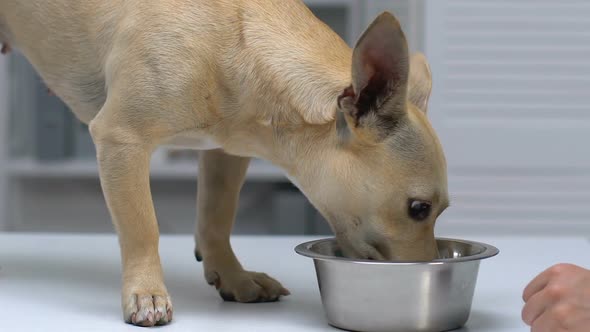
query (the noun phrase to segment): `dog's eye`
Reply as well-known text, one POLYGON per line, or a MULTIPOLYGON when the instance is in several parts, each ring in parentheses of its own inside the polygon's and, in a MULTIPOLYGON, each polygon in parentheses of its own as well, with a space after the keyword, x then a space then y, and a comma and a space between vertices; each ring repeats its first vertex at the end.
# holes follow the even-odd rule
POLYGON ((410 200, 408 207, 408 213, 411 218, 417 221, 422 221, 428 218, 430 214, 431 208, 431 203, 419 200, 410 200))

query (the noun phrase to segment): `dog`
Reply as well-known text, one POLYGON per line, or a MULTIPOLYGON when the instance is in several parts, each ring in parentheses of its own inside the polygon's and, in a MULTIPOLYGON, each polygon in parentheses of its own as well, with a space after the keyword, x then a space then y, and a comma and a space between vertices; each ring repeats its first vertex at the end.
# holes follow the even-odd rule
POLYGON ((406 38, 396 18, 386 11, 374 19, 352 49, 299 0, 168 0, 152 1, 0 0, 0 39, 5 53, 12 47, 22 52, 54 94, 64 101, 82 122, 87 123, 96 149, 102 190, 114 225, 118 233, 122 260, 122 309, 125 322, 140 326, 162 325, 172 321, 173 309, 164 281, 158 250, 159 232, 149 185, 149 160, 156 147, 166 145, 200 150, 197 201, 196 258, 204 264, 205 280, 216 287, 224 300, 243 302, 275 301, 290 292, 267 274, 245 270, 235 256, 229 241, 240 190, 251 158, 261 158, 278 165, 328 221, 343 252, 348 257, 382 260, 430 260, 438 256, 433 227, 437 218, 448 205, 446 162, 442 146, 426 115, 432 85, 431 72, 424 54, 409 55, 406 38))

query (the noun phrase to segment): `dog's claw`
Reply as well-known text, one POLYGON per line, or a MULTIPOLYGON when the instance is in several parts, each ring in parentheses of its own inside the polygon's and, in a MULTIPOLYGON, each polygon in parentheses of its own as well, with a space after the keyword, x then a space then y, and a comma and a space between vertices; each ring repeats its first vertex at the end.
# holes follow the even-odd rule
POLYGON ((2 47, 0 49, 0 53, 2 54, 6 54, 10 52, 11 50, 11 49, 10 45, 6 43, 2 43, 2 47))
POLYGON ((138 295, 136 294, 129 297, 125 307, 125 321, 131 324, 144 327, 148 327, 156 325, 164 325, 168 323, 172 320, 172 305, 168 296, 158 295, 138 295))
POLYGON ((221 280, 219 276, 216 272, 211 272, 213 273, 208 273, 206 276, 206 280, 209 285, 215 286, 215 288, 219 290, 221 286, 221 280))
POLYGON ((200 250, 195 250, 194 254, 196 259, 198 262, 202 262, 202 257, 199 251, 200 250))
MULTIPOLYGON (((166 317, 168 322, 171 322, 173 318, 173 311, 170 309, 168 309, 167 312, 167 317, 166 317)), ((159 323, 158 321, 158 325, 163 325, 163 321, 162 319, 159 323)))
POLYGON ((234 295, 230 293, 227 293, 221 290, 220 289, 219 294, 224 301, 230 302, 234 302, 236 301, 234 295))

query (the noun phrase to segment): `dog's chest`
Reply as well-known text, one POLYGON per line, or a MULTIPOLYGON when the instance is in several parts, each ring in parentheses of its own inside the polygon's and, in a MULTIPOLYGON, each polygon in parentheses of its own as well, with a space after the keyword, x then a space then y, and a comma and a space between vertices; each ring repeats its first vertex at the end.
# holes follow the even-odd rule
POLYGON ((198 150, 210 150, 220 148, 220 145, 210 138, 202 135, 186 134, 182 134, 174 137, 168 140, 164 144, 165 146, 169 146, 177 148, 191 149, 198 150))

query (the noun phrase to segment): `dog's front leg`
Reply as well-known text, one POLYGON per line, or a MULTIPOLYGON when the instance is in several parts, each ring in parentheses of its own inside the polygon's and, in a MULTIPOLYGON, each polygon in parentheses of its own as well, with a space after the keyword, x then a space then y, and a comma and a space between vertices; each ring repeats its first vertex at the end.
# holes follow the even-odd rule
POLYGON ((123 269, 122 302, 124 318, 126 322, 142 326, 150 326, 164 324, 172 320, 172 304, 165 285, 158 251, 159 232, 149 185, 149 162, 153 147, 146 143, 146 138, 133 134, 122 121, 115 121, 113 115, 118 110, 104 109, 90 124, 90 130, 97 149, 101 183, 106 201, 114 224, 119 235, 123 269))
POLYGON ((199 156, 199 169, 197 203, 198 215, 197 229, 195 234, 196 244, 195 254, 198 260, 203 260, 204 265, 205 277, 208 283, 215 286, 224 300, 243 302, 260 302, 275 301, 281 296, 290 294, 279 282, 265 274, 243 270, 230 245, 230 235, 236 213, 239 195, 249 163, 249 158, 231 156, 219 150, 202 151, 199 156))

